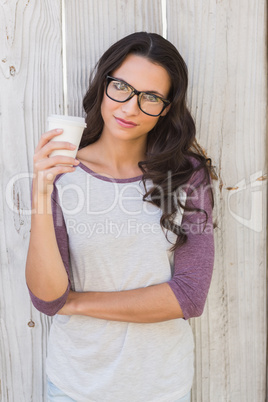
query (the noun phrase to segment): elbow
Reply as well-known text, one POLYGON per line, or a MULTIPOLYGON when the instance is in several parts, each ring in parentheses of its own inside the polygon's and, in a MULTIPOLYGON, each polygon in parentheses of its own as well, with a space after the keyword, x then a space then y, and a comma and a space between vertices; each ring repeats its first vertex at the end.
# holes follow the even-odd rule
POLYGON ((70 290, 70 282, 65 292, 62 296, 57 299, 50 301, 46 301, 39 298, 34 295, 28 287, 28 289, 33 306, 39 311, 44 314, 48 316, 53 316, 63 307, 67 300, 68 295, 70 290))
MULTIPOLYGON (((61 309, 59 308, 51 308, 51 307, 41 303, 35 303, 32 299, 32 303, 35 308, 40 312, 48 316, 53 316, 61 309)), ((45 301, 44 303, 46 303, 45 301)))
POLYGON ((193 314, 192 318, 196 318, 201 316, 203 313, 204 309, 204 305, 200 306, 196 306, 195 310, 193 314))
POLYGON ((53 305, 54 301, 50 302, 48 302, 41 300, 38 301, 32 300, 32 303, 35 308, 40 312, 48 316, 52 316, 56 315, 59 310, 63 307, 66 302, 66 300, 64 300, 60 303, 54 304, 53 305))
POLYGON ((192 303, 194 302, 189 300, 182 310, 183 310, 185 320, 186 319, 195 318, 200 317, 203 313, 205 305, 204 303, 192 303))

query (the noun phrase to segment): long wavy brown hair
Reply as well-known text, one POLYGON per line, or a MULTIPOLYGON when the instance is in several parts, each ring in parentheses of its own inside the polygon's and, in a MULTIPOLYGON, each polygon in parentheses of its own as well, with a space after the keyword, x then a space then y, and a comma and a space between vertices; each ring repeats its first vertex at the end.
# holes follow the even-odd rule
MULTIPOLYGON (((129 54, 134 54, 145 57, 152 62, 165 68, 169 75, 171 82, 171 88, 167 98, 171 101, 169 112, 160 118, 154 128, 149 132, 147 137, 146 160, 140 161, 138 165, 143 173, 143 181, 146 191, 143 197, 144 201, 148 201, 162 209, 162 215, 160 221, 161 227, 171 230, 177 235, 177 239, 171 250, 173 251, 187 241, 187 234, 182 227, 173 221, 179 207, 188 211, 197 211, 205 213, 207 222, 207 212, 197 208, 186 207, 177 195, 180 188, 187 183, 196 170, 204 169, 203 181, 209 183, 212 169, 211 159, 207 158, 196 140, 196 133, 195 124, 186 104, 186 95, 188 83, 187 65, 174 45, 156 33, 136 32, 125 37, 114 44, 102 55, 91 75, 90 79, 89 88, 83 100, 83 106, 86 113, 86 119, 87 127, 83 134, 80 149, 96 141, 100 138, 103 128, 103 120, 101 114, 101 107, 107 76, 120 66, 129 54), (148 191, 146 185, 149 179, 153 184, 148 191), (193 163, 194 159, 198 163, 193 163)), ((213 193, 210 187, 212 207, 214 204, 213 193)))

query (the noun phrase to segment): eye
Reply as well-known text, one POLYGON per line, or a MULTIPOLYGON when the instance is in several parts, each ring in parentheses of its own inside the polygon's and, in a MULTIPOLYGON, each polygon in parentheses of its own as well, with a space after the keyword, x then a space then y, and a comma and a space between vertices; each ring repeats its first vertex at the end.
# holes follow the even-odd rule
POLYGON ((151 94, 144 93, 143 96, 144 101, 152 103, 160 103, 162 102, 160 98, 155 95, 151 94))
POLYGON ((120 81, 112 81, 113 88, 116 90, 125 92, 129 92, 130 90, 129 86, 125 83, 120 81))

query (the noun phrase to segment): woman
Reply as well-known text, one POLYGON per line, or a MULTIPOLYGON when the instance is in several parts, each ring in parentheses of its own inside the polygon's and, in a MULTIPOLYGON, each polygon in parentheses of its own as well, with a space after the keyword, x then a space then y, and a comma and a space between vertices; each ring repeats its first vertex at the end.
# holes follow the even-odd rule
POLYGON ((87 124, 76 159, 62 156, 48 157, 52 150, 73 147, 69 143, 49 142, 62 131, 53 130, 42 135, 34 155, 33 210, 31 235, 26 270, 26 278, 33 304, 45 314, 55 315, 50 333, 47 360, 48 390, 49 401, 165 402, 189 401, 193 375, 193 336, 187 319, 202 314, 211 279, 214 255, 212 215, 213 199, 211 188, 209 161, 199 152, 195 142, 195 125, 185 103, 187 84, 187 68, 176 48, 169 42, 156 34, 141 32, 132 34, 120 40, 108 49, 100 59, 84 100, 87 124))

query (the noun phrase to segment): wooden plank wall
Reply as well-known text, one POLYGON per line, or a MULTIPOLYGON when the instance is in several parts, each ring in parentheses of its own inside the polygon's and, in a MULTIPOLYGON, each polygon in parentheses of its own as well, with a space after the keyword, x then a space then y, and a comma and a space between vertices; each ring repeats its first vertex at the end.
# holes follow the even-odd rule
MULTIPOLYGON (((87 87, 89 74, 102 52, 113 42, 131 32, 145 30, 162 34, 166 22, 167 38, 178 47, 189 67, 189 106, 197 124, 198 139, 216 166, 219 180, 215 182, 215 217, 219 225, 215 232, 216 254, 214 274, 209 296, 203 316, 191 321, 196 341, 196 373, 192 396, 193 402, 265 402, 266 358, 266 309, 265 226, 266 178, 265 171, 266 93, 265 26, 266 6, 264 0, 97 0, 65 1, 66 13, 68 100, 68 110, 70 115, 83 115, 82 100, 87 87), (162 7, 165 3, 167 20, 163 21, 162 7)), ((61 0, 12 0, 0 2, 0 164, 1 170, 0 225, 0 400, 4 402, 45 402, 44 366, 47 340, 51 319, 37 312, 30 303, 24 278, 24 272, 30 229, 30 181, 26 174, 32 171, 32 156, 39 137, 46 128, 46 118, 49 113, 63 113, 63 88, 61 6, 61 0)))

